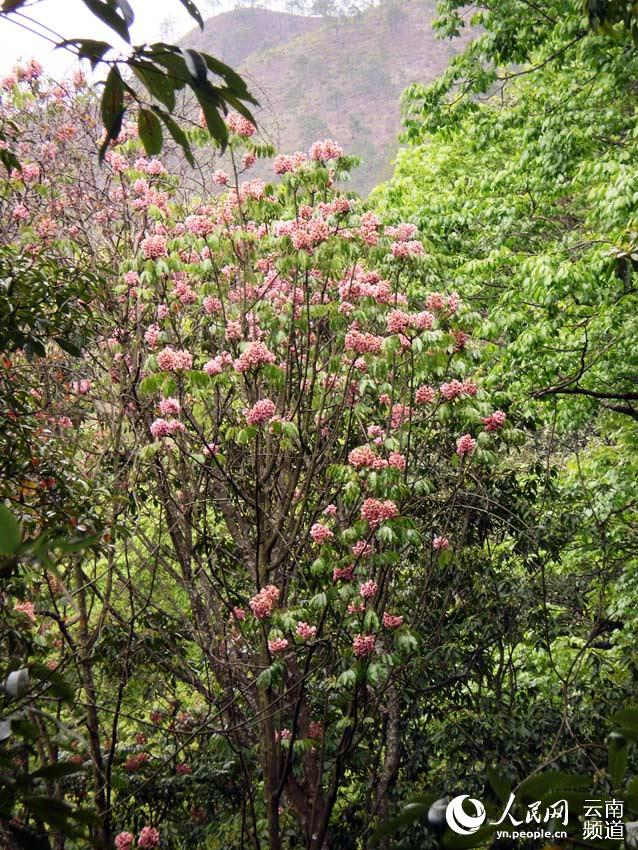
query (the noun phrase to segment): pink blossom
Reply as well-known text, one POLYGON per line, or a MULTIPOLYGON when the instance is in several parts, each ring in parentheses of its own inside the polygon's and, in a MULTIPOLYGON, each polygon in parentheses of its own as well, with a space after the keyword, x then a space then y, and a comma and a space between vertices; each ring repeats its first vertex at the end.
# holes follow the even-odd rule
POLYGON ((391 452, 388 459, 388 465, 399 470, 404 470, 406 466, 406 459, 404 455, 398 452, 391 452))
POLYGON ((224 186, 228 185, 230 179, 228 174, 224 170, 218 169, 212 174, 212 182, 216 185, 224 186))
POLYGON ((186 763, 177 764, 175 770, 178 775, 185 775, 192 774, 192 768, 186 763))
POLYGON ((373 549, 371 545, 364 540, 360 539, 352 546, 351 551, 355 557, 369 557, 373 553, 373 549))
POLYGON ((416 390, 415 397, 415 402, 420 405, 431 403, 435 397, 435 390, 431 387, 427 385, 422 385, 416 390))
POLYGON ((310 158, 317 161, 326 162, 333 159, 338 159, 343 157, 343 149, 337 143, 330 139, 325 139, 322 141, 316 141, 311 147, 309 153, 310 158))
POLYGON ((314 638, 317 630, 316 626, 312 626, 307 623, 303 621, 298 621, 296 629, 296 634, 304 640, 308 640, 314 638))
POLYGON ((212 296, 206 296, 203 300, 203 306, 206 313, 210 315, 214 314, 221 311, 222 305, 220 299, 212 296))
POLYGON ((387 317, 387 328, 390 333, 400 333, 410 327, 411 322, 408 314, 399 310, 392 310, 387 317))
POLYGON ((270 615, 274 606, 279 598, 280 594, 280 590, 273 585, 268 585, 263 588, 248 602, 254 616, 258 619, 264 619, 270 615))
POLYGON ((207 362, 203 367, 203 371, 210 376, 214 376, 222 373, 223 369, 223 364, 221 356, 217 356, 207 362))
POLYGON ((401 223, 396 226, 386 226, 385 231, 385 235, 398 241, 409 241, 417 234, 418 230, 414 224, 410 223, 401 223))
POLYGON ((369 498, 364 501, 361 510, 361 517, 368 522, 371 528, 375 528, 386 520, 398 516, 398 509, 395 503, 390 500, 386 500, 382 501, 374 498, 369 498))
POLYGON ((409 406, 398 403, 393 405, 391 413, 391 428, 395 429, 399 427, 410 418, 410 410, 409 406))
POLYGON ((347 613, 351 615, 359 614, 365 612, 366 608, 364 601, 354 601, 348 604, 347 613))
POLYGON ((80 380, 72 382, 71 387, 73 392, 79 395, 84 395, 88 393, 91 387, 91 381, 87 379, 80 379, 80 380))
POLYGON ((422 243, 416 239, 412 241, 402 242, 394 242, 391 246, 391 253, 396 258, 403 258, 414 257, 423 255, 424 251, 422 243))
POLYGON ((333 504, 329 504, 323 511, 323 515, 330 517, 335 517, 337 514, 337 507, 333 504))
POLYGON ((262 342, 256 341, 248 344, 241 353, 239 358, 235 360, 234 367, 237 371, 242 372, 257 368, 263 364, 273 364, 276 360, 275 355, 271 352, 268 349, 262 342))
POLYGON ((279 175, 292 172, 294 168, 294 163, 292 157, 281 154, 276 157, 273 163, 274 172, 279 175))
POLYGON ((12 213, 12 217, 17 221, 26 221, 29 219, 30 215, 28 208, 22 203, 16 205, 13 209, 12 213))
POLYGON ((144 850, 149 850, 158 846, 160 839, 159 833, 157 829, 147 826, 145 826, 141 831, 138 840, 138 847, 144 850))
POLYGON ((246 412, 246 420, 249 425, 260 425, 270 420, 275 415, 276 409, 276 405, 269 399, 260 399, 251 409, 246 412))
POLYGON ((354 577, 354 573, 355 565, 351 564, 343 568, 335 567, 333 570, 333 583, 341 580, 346 581, 350 581, 354 577))
POLYGON ((192 356, 187 350, 176 350, 170 347, 167 347, 157 354, 157 361, 160 368, 164 371, 178 371, 192 368, 192 356))
POLYGON ((240 607, 235 606, 232 610, 232 614, 235 619, 239 621, 244 621, 246 617, 246 613, 244 609, 240 607))
POLYGON ((251 168, 256 162, 256 157, 254 153, 250 152, 245 152, 242 158, 242 167, 245 169, 251 168))
POLYGON ((378 584, 372 580, 368 580, 360 585, 359 590, 360 595, 365 599, 370 598, 376 595, 378 591, 378 584))
POLYGON ((152 423, 150 427, 150 431, 152 435, 155 439, 160 439, 167 436, 171 433, 168 421, 162 418, 158 418, 152 423))
POLYGON ((310 536, 315 543, 320 545, 324 543, 328 540, 334 537, 333 532, 326 526, 320 523, 314 523, 310 530, 310 536))
POLYGON ((276 653, 285 651, 288 647, 288 640, 284 638, 273 638, 268 641, 268 648, 271 653, 276 653))
POLYGON ((172 415, 179 416, 181 412, 181 406, 179 400, 172 397, 161 399, 159 405, 160 413, 164 416, 170 416, 172 415))
POLYGON ((353 641, 353 649, 355 656, 361 658, 369 655, 374 652, 375 644, 375 635, 367 635, 357 634, 353 641))
POLYGON ((390 406, 391 400, 390 396, 386 393, 383 393, 379 395, 379 403, 386 406, 390 406))
POLYGON ((23 602, 18 602, 14 604, 14 611, 21 613, 27 616, 32 623, 36 623, 36 618, 35 611, 33 603, 29 601, 23 602))
POLYGON ((393 615, 387 612, 384 612, 382 621, 385 628, 390 628, 392 629, 400 627, 403 623, 403 617, 399 615, 393 615))
POLYGON ((487 431, 494 431, 499 430, 504 426, 506 419, 506 414, 500 410, 495 411, 489 416, 482 419, 484 425, 487 431))
POLYGON ((476 444, 476 440, 472 438, 470 434, 465 434, 458 438, 456 452, 461 458, 465 455, 470 454, 474 451, 476 444))
POLYGON ((433 550, 440 551, 449 548, 450 544, 448 537, 443 536, 435 536, 432 543, 433 550))
POLYGON ((235 133, 240 136, 246 138, 251 136, 255 133, 256 129, 255 125, 243 116, 235 112, 231 112, 228 116, 226 120, 227 125, 230 131, 235 133))
POLYGON ((163 235, 148 235, 141 243, 142 250, 146 259, 156 259, 163 256, 167 256, 167 251, 166 240, 163 235))
POLYGON ((157 346, 160 334, 160 329, 155 323, 147 328, 144 334, 144 339, 151 349, 157 346))
POLYGON ((361 333, 358 329, 351 327, 346 334, 345 339, 345 349, 354 351, 359 354, 370 353, 377 353, 381 350, 383 339, 370 333, 361 333))
POLYGON ((115 838, 114 842, 116 850, 131 850, 134 840, 134 835, 129 832, 120 832, 115 838))

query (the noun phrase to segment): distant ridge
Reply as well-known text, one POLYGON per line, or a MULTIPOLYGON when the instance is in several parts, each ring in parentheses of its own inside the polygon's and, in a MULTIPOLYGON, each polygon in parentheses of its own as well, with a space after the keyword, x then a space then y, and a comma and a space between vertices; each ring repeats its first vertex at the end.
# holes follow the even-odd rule
POLYGON ((341 143, 348 153, 360 156, 365 161, 353 176, 352 187, 365 194, 389 175, 400 129, 400 95, 412 81, 429 82, 439 75, 468 39, 438 40, 431 27, 436 8, 436 0, 389 0, 385 3, 353 18, 332 19, 299 16, 260 9, 239 9, 209 18, 204 31, 194 30, 183 39, 181 44, 211 53, 236 68, 246 79, 262 106, 255 114, 265 135, 282 151, 306 150, 316 138, 332 137, 341 143))

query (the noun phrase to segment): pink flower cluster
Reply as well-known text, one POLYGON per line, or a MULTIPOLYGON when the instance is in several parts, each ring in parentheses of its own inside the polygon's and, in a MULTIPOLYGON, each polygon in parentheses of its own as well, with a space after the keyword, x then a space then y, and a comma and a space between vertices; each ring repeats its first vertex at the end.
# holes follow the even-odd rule
POLYGON ((170 397, 161 399, 159 403, 159 410, 162 416, 179 416, 181 412, 181 406, 179 400, 174 398, 170 397))
POLYGON ((155 439, 159 439, 171 435, 175 435, 176 433, 185 431, 185 426, 178 419, 166 420, 158 417, 150 426, 150 432, 155 439))
POLYGON ((35 624, 36 620, 35 611, 33 603, 29 601, 15 603, 14 607, 14 611, 26 615, 31 622, 35 624))
POLYGON ((448 538, 444 536, 435 536, 432 543, 433 550, 440 551, 449 548, 450 544, 448 538))
POLYGON ((386 226, 385 231, 385 235, 392 239, 399 241, 410 241, 417 235, 418 229, 413 223, 401 223, 396 226, 386 226))
POLYGON ((255 133, 256 129, 255 125, 250 120, 239 114, 234 112, 229 114, 226 120, 227 125, 230 131, 245 138, 251 137, 255 133))
POLYGON ((296 634, 304 640, 308 640, 314 638, 317 630, 316 626, 312 626, 304 621, 298 621, 296 629, 296 634))
POLYGON ((234 362, 234 367, 237 371, 242 372, 257 368, 263 364, 273 364, 276 360, 275 355, 268 349, 264 343, 258 341, 249 343, 234 362))
POLYGON ((187 350, 176 350, 169 346, 165 348, 157 354, 157 362, 161 370, 174 372, 192 368, 192 356, 187 350))
POLYGON ((476 440, 468 434, 465 434, 458 438, 456 450, 457 454, 461 457, 472 453, 476 446, 476 440))
POLYGON ((415 402, 420 405, 431 403, 435 397, 435 390, 431 387, 427 385, 422 385, 416 390, 415 397, 415 402))
POLYGON ((375 648, 375 635, 367 635, 357 634, 353 641, 353 649, 355 656, 361 658, 369 655, 373 653, 375 648))
POLYGON ((355 557, 368 557, 373 554, 373 549, 371 544, 361 539, 356 542, 352 547, 351 551, 355 557))
POLYGON ((408 241, 393 242, 391 246, 391 252, 394 258, 405 258, 421 256, 424 254, 424 249, 422 243, 417 240, 408 241))
POLYGON ((271 653, 276 653, 285 651, 288 647, 288 640, 284 638, 273 638, 268 641, 268 648, 271 653))
POLYGON ((258 619, 264 619, 271 615, 272 610, 280 596, 280 590, 273 585, 268 585, 263 588, 249 601, 249 605, 254 616, 258 619))
POLYGON ((395 468, 399 470, 404 470, 406 466, 406 459, 404 455, 398 452, 391 452, 388 458, 388 466, 395 468))
POLYGON ((224 170, 218 169, 213 172, 212 178, 212 182, 216 185, 224 186, 228 185, 229 181, 229 176, 224 170))
POLYGON ((470 381, 459 382, 456 378, 451 381, 440 385, 440 393, 448 402, 464 396, 475 396, 477 392, 477 385, 470 381))
POLYGON ((387 318, 387 328, 390 333, 404 333, 407 329, 424 330, 428 330, 433 327, 434 317, 430 312, 424 311, 414 314, 409 314, 403 311, 394 309, 390 312, 387 318))
POLYGON ((268 399, 262 399, 255 403, 246 413, 246 420, 249 425, 260 425, 270 420, 275 415, 276 407, 272 400, 268 399))
POLYGON ((320 545, 324 543, 328 540, 334 537, 334 535, 330 528, 320 523, 314 523, 310 530, 310 535, 312 539, 316 544, 320 545))
POLYGON ((120 832, 115 838, 114 842, 116 850, 131 850, 134 840, 134 835, 129 832, 120 832))
POLYGON ((141 246, 145 259, 156 259, 167 255, 167 251, 166 240, 164 236, 155 234, 157 235, 150 235, 141 241, 141 246))
POLYGON ((390 500, 386 500, 382 501, 374 498, 367 498, 364 502, 361 508, 361 517, 368 522, 371 528, 376 528, 383 522, 398 516, 398 509, 395 503, 390 500))
POLYGON ((343 155, 343 148, 331 139, 325 139, 322 141, 317 141, 310 147, 309 155, 312 160, 326 162, 332 159, 340 159, 343 155))
POLYGON ((212 296, 206 296, 203 300, 203 304, 204 310, 207 314, 211 315, 220 312, 222 308, 222 304, 220 299, 212 296))
POLYGON ((359 590, 360 595, 365 599, 370 598, 376 595, 378 591, 378 584, 372 580, 368 580, 360 585, 359 590))
POLYGON ((506 415, 501 409, 493 412, 490 416, 482 418, 482 421, 487 431, 494 431, 499 430, 504 426, 506 419, 506 415))
POLYGON ((185 226, 188 231, 193 234, 202 237, 209 235, 214 230, 214 225, 212 220, 206 216, 200 215, 189 215, 185 221, 185 226))
POLYGON ((345 339, 345 349, 361 354, 369 353, 376 354, 381 350, 383 339, 368 332, 364 333, 355 328, 350 328, 346 334, 345 339))
POLYGON ((353 579, 355 566, 354 564, 351 564, 343 568, 335 567, 333 570, 333 582, 336 582, 340 580, 349 581, 353 579))
POLYGON ((305 153, 298 151, 291 155, 279 154, 274 160, 273 164, 274 172, 279 175, 296 171, 303 167, 307 160, 307 157, 305 153))
POLYGON ((138 840, 138 847, 144 850, 151 850, 159 845, 160 838, 158 830, 149 826, 145 826, 141 831, 138 840))
POLYGON ((348 458, 349 463, 356 469, 365 468, 382 469, 388 466, 388 462, 380 457, 368 446, 362 446, 354 449, 349 453, 348 458))
POLYGON ((387 612, 384 612, 382 620, 384 627, 393 629, 400 627, 403 623, 403 617, 399 615, 393 615, 387 612))

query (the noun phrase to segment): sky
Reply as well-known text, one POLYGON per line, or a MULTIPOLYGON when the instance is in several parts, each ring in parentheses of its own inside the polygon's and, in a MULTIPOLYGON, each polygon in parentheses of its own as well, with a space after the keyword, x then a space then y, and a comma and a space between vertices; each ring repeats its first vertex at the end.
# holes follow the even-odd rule
MULTIPOLYGON (((88 10, 81 0, 29 0, 21 10, 25 15, 51 29, 55 34, 42 30, 51 38, 57 40, 57 35, 67 39, 80 37, 102 39, 125 47, 114 32, 97 20, 88 10)), ((55 50, 52 44, 6 19, 0 19, 0 75, 7 75, 20 59, 36 58, 51 75, 60 77, 76 67, 76 59, 63 50, 55 50)), ((171 25, 170 40, 176 40, 197 25, 178 0, 129 0, 137 17, 131 29, 133 44, 168 38, 165 26, 168 21, 171 25)), ((235 0, 195 0, 204 19, 214 14, 231 9, 236 5, 235 0)), ((274 9, 283 5, 276 1, 259 3, 274 9)), ((25 26, 35 29, 35 24, 22 19, 25 26)))

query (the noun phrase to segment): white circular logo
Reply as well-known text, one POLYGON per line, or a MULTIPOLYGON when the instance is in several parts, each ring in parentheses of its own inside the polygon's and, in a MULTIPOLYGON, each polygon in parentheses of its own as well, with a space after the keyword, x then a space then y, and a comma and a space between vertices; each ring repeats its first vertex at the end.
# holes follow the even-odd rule
POLYGON ((461 835, 471 835, 477 831, 485 821, 486 815, 484 806, 480 801, 469 797, 469 795, 461 795, 452 799, 447 806, 446 811, 446 821, 451 830, 461 835), (475 816, 468 814, 463 807, 463 801, 468 800, 474 807, 476 812, 475 816))

